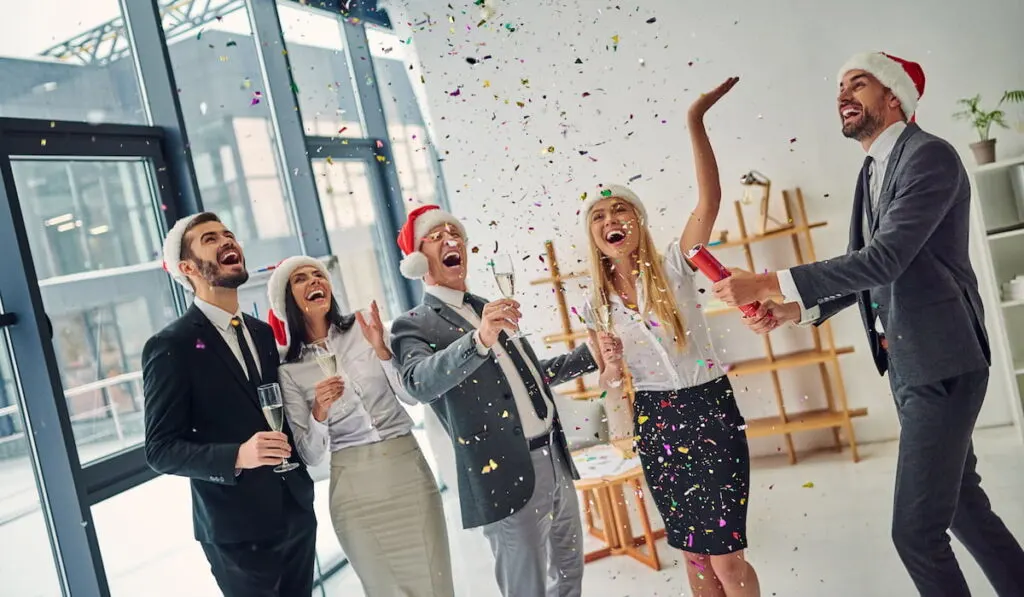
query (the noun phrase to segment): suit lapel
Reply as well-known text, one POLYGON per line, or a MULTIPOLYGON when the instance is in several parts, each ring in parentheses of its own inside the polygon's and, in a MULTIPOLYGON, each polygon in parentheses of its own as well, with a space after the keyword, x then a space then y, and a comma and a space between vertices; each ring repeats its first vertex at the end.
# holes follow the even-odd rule
POLYGON ((428 305, 440 316, 456 327, 467 331, 477 328, 466 320, 446 303, 433 295, 426 293, 424 297, 424 304, 428 305))
POLYGON ((196 306, 190 308, 194 325, 198 328, 200 339, 204 345, 221 359, 223 365, 228 369, 240 386, 241 391, 258 407, 258 401, 239 362, 219 331, 216 327, 196 306))
POLYGON ((896 172, 908 139, 920 129, 916 124, 910 123, 900 135, 889 157, 873 218, 871 222, 870 231, 872 237, 877 230, 883 211, 890 204, 894 192, 893 185, 896 172))

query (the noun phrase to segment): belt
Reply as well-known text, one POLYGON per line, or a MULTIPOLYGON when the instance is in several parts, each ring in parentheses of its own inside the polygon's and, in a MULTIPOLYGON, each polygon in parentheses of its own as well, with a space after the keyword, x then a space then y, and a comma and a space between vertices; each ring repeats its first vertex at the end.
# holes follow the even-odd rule
POLYGON ((545 434, 529 439, 529 450, 533 451, 550 445, 552 432, 548 430, 545 434))

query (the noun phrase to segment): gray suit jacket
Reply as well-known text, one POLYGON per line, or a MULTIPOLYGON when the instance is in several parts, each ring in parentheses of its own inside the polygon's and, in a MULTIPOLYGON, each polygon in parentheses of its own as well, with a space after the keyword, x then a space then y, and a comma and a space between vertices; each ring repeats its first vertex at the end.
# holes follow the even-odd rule
MULTIPOLYGON (((441 300, 426 293, 422 303, 392 323, 391 344, 407 393, 432 407, 452 440, 456 461, 463 527, 471 528, 499 521, 520 510, 532 495, 535 481, 531 457, 508 381, 491 353, 481 357, 472 339, 475 328, 441 300), (499 465, 493 471, 490 461, 499 465)), ((549 384, 558 385, 596 369, 596 363, 585 345, 570 353, 540 362, 524 338, 524 358, 529 359, 544 378, 543 389, 554 402, 549 384)), ((554 448, 562 451, 574 477, 578 479, 556 411, 552 413, 554 424, 554 448)), ((480 304, 487 302, 477 297, 471 297, 480 304)))
POLYGON ((926 384, 990 366, 990 349, 984 325, 984 310, 968 254, 971 192, 968 175, 955 150, 947 141, 925 132, 911 122, 899 138, 890 157, 867 242, 864 237, 865 202, 869 202, 868 192, 859 181, 855 197, 847 255, 792 268, 791 273, 805 307, 821 306, 820 323, 846 307, 858 302, 875 361, 881 375, 888 365, 903 382, 912 385, 926 384), (874 326, 874 313, 879 314, 888 342, 888 351, 882 350, 874 326))

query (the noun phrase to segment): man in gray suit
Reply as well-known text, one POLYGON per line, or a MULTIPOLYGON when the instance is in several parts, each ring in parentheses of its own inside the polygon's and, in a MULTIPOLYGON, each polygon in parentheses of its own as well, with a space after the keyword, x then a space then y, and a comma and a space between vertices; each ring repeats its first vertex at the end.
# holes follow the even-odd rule
POLYGON ((971 191, 968 176, 954 148, 942 139, 925 132, 914 123, 913 114, 925 84, 921 66, 877 51, 854 56, 839 72, 838 108, 844 136, 860 141, 867 154, 856 189, 847 255, 759 276, 739 271, 713 287, 715 294, 732 306, 767 300, 760 312, 745 323, 762 334, 787 321, 819 324, 846 307, 858 304, 876 366, 882 375, 887 371, 901 425, 892 530, 893 544, 922 596, 968 596, 970 592, 949 543, 949 529, 975 558, 1000 596, 1024 595, 1024 551, 991 508, 977 472, 971 436, 985 396, 991 359, 982 303, 968 253, 971 191), (770 303, 769 298, 783 296, 783 304, 770 303))
MULTIPOLYGON (((453 442, 463 528, 482 527, 495 555, 497 581, 504 597, 579 597, 583 570, 582 526, 573 480, 578 479, 558 417, 549 384, 557 385, 597 368, 587 346, 546 361, 539 361, 527 341, 510 337, 520 316, 519 304, 511 299, 490 302, 467 292, 465 230, 456 218, 433 206, 424 206, 410 213, 397 241, 404 254, 401 272, 411 279, 425 278, 425 295, 421 304, 392 323, 391 342, 407 393, 432 407, 453 442)), ((621 347, 609 343, 609 357, 621 356, 621 347)))

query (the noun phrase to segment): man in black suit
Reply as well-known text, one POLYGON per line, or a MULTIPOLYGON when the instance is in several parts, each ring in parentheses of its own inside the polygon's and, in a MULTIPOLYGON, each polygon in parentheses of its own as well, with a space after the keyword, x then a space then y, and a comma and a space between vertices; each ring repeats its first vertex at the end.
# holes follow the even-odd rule
POLYGON ((194 304, 184 315, 148 340, 143 352, 145 404, 146 457, 150 466, 158 472, 191 478, 194 531, 205 552, 219 586, 226 597, 309 597, 313 587, 316 520, 313 510, 313 484, 304 466, 279 475, 272 468, 294 453, 294 442, 286 421, 282 433, 270 431, 259 404, 257 386, 277 382, 279 358, 271 328, 263 322, 240 313, 237 290, 248 278, 243 253, 233 234, 211 213, 203 213, 178 220, 164 242, 164 266, 172 277, 195 295, 194 304))

